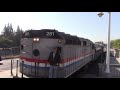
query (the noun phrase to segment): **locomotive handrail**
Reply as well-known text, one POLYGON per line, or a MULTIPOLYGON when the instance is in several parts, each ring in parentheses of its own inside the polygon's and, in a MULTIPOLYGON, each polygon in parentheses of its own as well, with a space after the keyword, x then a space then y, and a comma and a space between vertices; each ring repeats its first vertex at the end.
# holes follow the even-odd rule
POLYGON ((36 61, 35 64, 35 78, 37 75, 36 76, 37 71, 36 66, 36 61))
POLYGON ((110 64, 110 66, 116 66, 120 67, 120 64, 110 64))
POLYGON ((38 78, 38 74, 39 72, 38 73, 39 69, 39 61, 37 64, 37 76, 38 78))

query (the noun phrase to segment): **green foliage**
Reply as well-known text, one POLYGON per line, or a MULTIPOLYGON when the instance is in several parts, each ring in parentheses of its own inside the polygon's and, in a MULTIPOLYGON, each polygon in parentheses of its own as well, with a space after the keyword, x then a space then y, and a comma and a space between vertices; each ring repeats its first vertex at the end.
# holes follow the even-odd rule
POLYGON ((11 39, 13 39, 14 35, 13 28, 12 29, 12 24, 7 23, 9 24, 6 26, 6 24, 3 30, 3 33, 4 37, 11 39))
POLYGON ((12 47, 16 47, 20 46, 20 41, 21 37, 24 32, 23 33, 22 28, 21 30, 19 26, 18 26, 16 31, 17 32, 13 31, 12 24, 10 24, 8 23, 7 27, 6 24, 1 35, 0 36, 0 45, 5 45, 5 44, 12 47))
POLYGON ((19 26, 18 25, 17 30, 15 33, 15 42, 18 47, 20 45, 20 41, 23 33, 22 28, 21 30, 19 26))
POLYGON ((112 40, 111 43, 111 47, 114 48, 120 49, 120 39, 115 39, 117 40, 112 40))
POLYGON ((0 44, 3 44, 12 45, 13 41, 5 37, 1 37, 0 40, 0 44))

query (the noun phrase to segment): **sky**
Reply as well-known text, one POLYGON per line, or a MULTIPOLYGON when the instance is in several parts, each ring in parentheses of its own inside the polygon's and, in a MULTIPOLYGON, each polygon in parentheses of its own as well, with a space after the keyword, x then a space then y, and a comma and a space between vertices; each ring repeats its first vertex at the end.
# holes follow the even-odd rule
MULTIPOLYGON (((89 39, 94 42, 100 41, 107 42, 108 26, 108 19, 109 15, 108 12, 103 12, 104 14, 101 18, 96 15, 100 12, 0 12, 0 35, 3 31, 3 27, 4 29, 5 24, 11 23, 13 27, 14 30, 16 31, 18 24, 23 31, 30 29, 34 29, 38 30, 43 29, 56 29, 56 30, 80 37, 89 39)), ((120 12, 111 12, 111 36, 111 40, 117 39, 119 38, 120 40, 120 31, 119 33, 120 27, 120 12)))

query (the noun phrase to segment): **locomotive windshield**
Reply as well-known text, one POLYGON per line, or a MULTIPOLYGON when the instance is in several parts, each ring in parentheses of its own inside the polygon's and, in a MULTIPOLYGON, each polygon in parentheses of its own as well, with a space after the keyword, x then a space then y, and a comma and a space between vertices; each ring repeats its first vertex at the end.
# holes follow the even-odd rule
POLYGON ((43 30, 31 30, 24 33, 22 38, 32 38, 36 37, 43 38, 48 38, 59 39, 63 39, 61 37, 56 30, 51 30, 47 29, 49 30, 45 29, 46 30, 41 29, 43 30))

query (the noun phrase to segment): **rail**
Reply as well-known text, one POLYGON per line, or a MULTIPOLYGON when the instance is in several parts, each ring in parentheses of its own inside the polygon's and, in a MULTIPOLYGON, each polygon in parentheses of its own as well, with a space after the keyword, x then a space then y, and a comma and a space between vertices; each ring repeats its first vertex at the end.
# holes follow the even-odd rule
MULTIPOLYGON (((16 63, 16 74, 14 77, 13 70, 13 66, 14 64, 15 65, 14 63, 13 65, 14 62, 13 58, 12 60, 11 58, 11 68, 10 72, 12 77, 14 78, 20 78, 20 77, 18 77, 18 75, 19 69, 18 71, 19 65, 19 60, 15 60, 18 61, 16 63)), ((23 78, 24 78, 24 73, 23 75, 24 69, 24 62, 23 60, 21 64, 22 68, 21 66, 21 78, 23 78)))
MULTIPOLYGON (((15 60, 15 61, 13 59, 11 59, 11 70, 10 70, 11 75, 13 78, 25 78, 26 76, 24 75, 24 61, 21 62, 21 72, 20 75, 18 75, 19 74, 18 72, 20 71, 18 69, 19 69, 19 63, 20 61, 19 60, 15 60), (13 65, 15 65, 16 69, 15 69, 16 73, 14 74, 14 72, 13 72, 13 65), (14 63, 14 62, 16 62, 14 63), (20 76, 20 75, 22 75, 20 76), (25 77, 24 77, 25 76, 25 77)), ((34 72, 34 76, 36 78, 38 77, 38 68, 39 68, 39 63, 35 62, 35 67, 34 70, 35 72, 34 72)))

